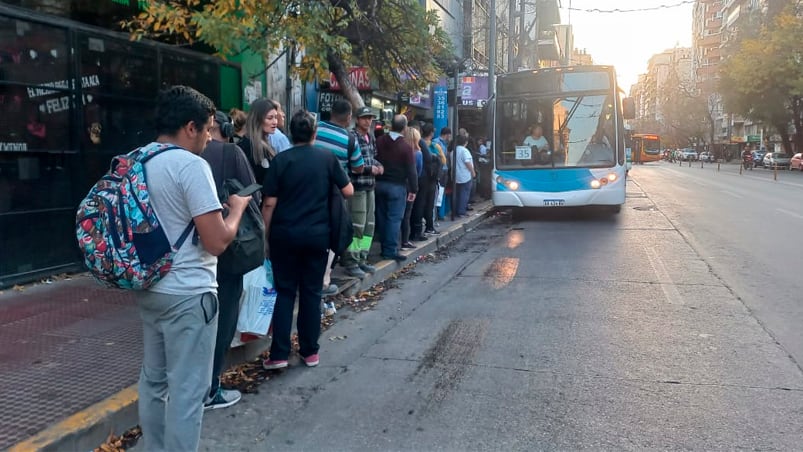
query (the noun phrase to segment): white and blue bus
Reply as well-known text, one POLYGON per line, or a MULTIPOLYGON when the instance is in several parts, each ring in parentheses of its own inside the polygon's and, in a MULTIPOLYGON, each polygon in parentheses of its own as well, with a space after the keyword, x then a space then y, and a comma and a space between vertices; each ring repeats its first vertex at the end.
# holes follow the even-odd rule
MULTIPOLYGON (((492 150, 494 155, 493 200, 495 206, 536 207, 606 206, 613 213, 618 213, 625 201, 626 164, 623 108, 613 66, 574 66, 523 71, 499 76, 493 107, 493 139, 492 150)), ((625 111, 629 120, 633 115, 633 101, 624 99, 625 111)))

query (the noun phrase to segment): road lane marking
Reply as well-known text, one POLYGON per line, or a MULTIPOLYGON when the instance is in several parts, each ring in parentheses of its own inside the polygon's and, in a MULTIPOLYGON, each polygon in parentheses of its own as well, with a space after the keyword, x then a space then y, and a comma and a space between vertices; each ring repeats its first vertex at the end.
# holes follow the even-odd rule
POLYGON ((803 220, 803 215, 798 214, 784 209, 779 208, 775 209, 779 212, 784 213, 793 217, 803 220))
POLYGON ((666 299, 669 304, 680 305, 684 304, 683 299, 671 277, 663 261, 656 250, 653 248, 644 246, 644 248, 649 261, 659 281, 661 288, 664 293, 666 299))

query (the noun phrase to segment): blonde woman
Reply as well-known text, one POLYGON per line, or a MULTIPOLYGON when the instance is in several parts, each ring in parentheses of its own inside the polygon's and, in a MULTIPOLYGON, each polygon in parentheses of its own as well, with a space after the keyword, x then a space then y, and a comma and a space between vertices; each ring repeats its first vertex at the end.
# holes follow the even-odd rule
POLYGON ((275 157, 276 153, 271 145, 268 137, 275 132, 278 126, 279 114, 274 104, 269 99, 260 99, 252 103, 248 113, 245 126, 245 134, 238 144, 250 161, 257 183, 263 184, 265 175, 270 165, 270 161, 275 157))
MULTIPOLYGON (((403 133, 405 141, 411 146, 414 152, 415 163, 418 180, 420 181, 423 173, 423 155, 420 147, 421 135, 418 129, 413 127, 408 127, 403 133)), ((413 249, 417 247, 410 241, 410 235, 411 229, 415 230, 420 228, 411 227, 411 217, 414 205, 414 201, 407 200, 401 226, 401 249, 413 249)))

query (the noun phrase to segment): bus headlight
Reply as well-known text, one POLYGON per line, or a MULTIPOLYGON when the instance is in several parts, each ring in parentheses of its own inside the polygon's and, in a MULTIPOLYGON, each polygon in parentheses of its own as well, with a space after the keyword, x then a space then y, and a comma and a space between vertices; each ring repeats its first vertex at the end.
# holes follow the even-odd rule
POLYGON ((599 180, 593 179, 590 183, 591 188, 594 189, 599 189, 601 186, 601 184, 599 180))
POLYGON ((609 182, 613 182, 617 180, 618 177, 616 173, 612 173, 608 174, 607 178, 609 182))
POLYGON ((520 184, 516 181, 507 181, 506 186, 511 190, 515 191, 519 189, 520 188, 520 184))

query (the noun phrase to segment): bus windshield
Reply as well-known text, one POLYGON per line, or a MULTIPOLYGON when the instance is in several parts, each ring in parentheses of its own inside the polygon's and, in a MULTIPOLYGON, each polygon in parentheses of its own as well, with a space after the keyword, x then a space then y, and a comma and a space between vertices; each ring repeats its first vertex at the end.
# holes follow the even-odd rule
POLYGON ((615 112, 615 105, 608 91, 593 91, 574 95, 560 95, 527 99, 500 99, 497 103, 497 129, 499 144, 496 148, 496 164, 498 169, 585 167, 612 167, 617 162, 615 112))

